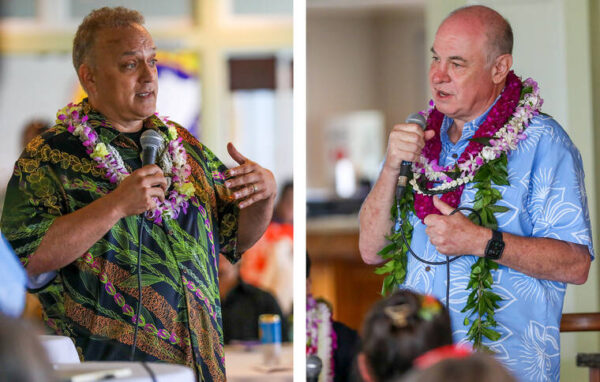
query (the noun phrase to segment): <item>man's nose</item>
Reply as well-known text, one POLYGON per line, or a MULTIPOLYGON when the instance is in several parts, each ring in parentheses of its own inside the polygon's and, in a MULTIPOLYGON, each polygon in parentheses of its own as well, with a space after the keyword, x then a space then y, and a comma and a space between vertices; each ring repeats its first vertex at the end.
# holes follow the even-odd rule
POLYGON ((145 63, 141 65, 140 81, 145 82, 153 82, 157 77, 157 73, 156 66, 152 66, 147 63, 145 63))
POLYGON ((442 83, 447 82, 449 81, 449 77, 448 73, 447 66, 440 63, 439 63, 432 65, 430 74, 432 83, 442 83))

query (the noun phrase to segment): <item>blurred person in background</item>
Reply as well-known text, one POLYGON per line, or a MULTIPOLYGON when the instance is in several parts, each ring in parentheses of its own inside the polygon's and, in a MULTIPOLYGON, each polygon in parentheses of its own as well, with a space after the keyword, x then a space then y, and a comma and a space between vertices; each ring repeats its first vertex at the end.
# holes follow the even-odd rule
POLYGON ((241 277, 245 282, 267 291, 274 295, 286 316, 291 313, 293 300, 293 288, 290 282, 293 278, 293 182, 289 181, 282 185, 274 211, 273 218, 262 238, 251 248, 245 253, 241 263, 241 277))
POLYGON ((6 240, 4 235, 0 234, 0 314, 13 317, 19 317, 23 312, 25 305, 25 288, 27 280, 25 270, 14 252, 10 244, 6 240))
POLYGON ((375 304, 366 317, 363 328, 361 350, 358 356, 358 366, 362 379, 366 382, 377 382, 390 381, 402 376, 412 368, 415 359, 430 350, 444 346, 452 345, 452 334, 449 314, 446 308, 435 298, 429 295, 422 295, 406 290, 399 290, 375 304))
POLYGON ((37 330, 26 323, 24 323, 0 314, 0 382, 58 382, 53 373, 54 373, 49 361, 46 352, 36 336, 37 330))
POLYGON ((55 126, 30 142, 17 162, 8 186, 2 218, 2 230, 25 266, 43 305, 45 324, 54 332, 72 337, 84 360, 122 360, 155 361, 184 364, 192 368, 198 380, 223 381, 225 377, 217 267, 219 251, 234 263, 261 236, 271 220, 276 192, 276 183, 271 172, 245 157, 230 143, 226 149, 239 166, 229 169, 183 127, 156 114, 157 81, 156 48, 151 36, 143 26, 144 18, 139 12, 119 7, 91 11, 78 28, 73 45, 73 64, 88 97, 78 104, 69 104, 58 112, 55 126), (141 134, 150 129, 159 137, 156 164, 142 165, 140 141, 141 134))
POLYGON ((311 261, 307 252, 306 257, 306 287, 307 293, 306 344, 306 356, 314 355, 318 356, 322 363, 319 380, 325 382, 343 382, 355 380, 358 376, 356 368, 356 356, 359 350, 360 339, 357 332, 339 321, 333 320, 333 312, 329 303, 324 299, 312 296, 310 269, 311 271, 311 261))
POLYGON ((32 140, 39 135, 43 133, 49 129, 52 125, 47 121, 42 120, 38 119, 34 119, 27 123, 24 127, 22 131, 21 140, 21 147, 24 148, 32 140))
POLYGON ((239 276, 239 264, 232 264, 221 254, 219 265, 219 290, 221 301, 224 340, 227 345, 233 341, 254 342, 259 341, 259 316, 263 314, 277 314, 281 320, 282 341, 288 342, 288 332, 287 323, 275 298, 269 293, 244 282, 239 276))

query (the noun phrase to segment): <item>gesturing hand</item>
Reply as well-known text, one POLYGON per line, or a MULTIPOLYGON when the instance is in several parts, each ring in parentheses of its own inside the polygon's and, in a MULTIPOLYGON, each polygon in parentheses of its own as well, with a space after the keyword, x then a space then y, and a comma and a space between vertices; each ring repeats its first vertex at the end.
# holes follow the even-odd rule
POLYGON ((476 225, 461 213, 456 213, 450 216, 454 208, 440 200, 437 196, 433 196, 433 200, 434 206, 444 215, 430 214, 425 217, 424 222, 427 227, 425 231, 431 242, 440 253, 448 256, 457 255, 472 254, 480 256, 485 248, 485 244, 491 235, 487 229, 476 225), (484 244, 482 249, 482 239, 484 244))
POLYGON ((232 143, 228 143, 227 148, 229 155, 240 165, 228 170, 228 178, 225 183, 226 187, 232 190, 234 199, 239 202, 239 208, 245 208, 257 202, 273 197, 276 193, 276 183, 273 174, 268 170, 264 168, 240 154, 232 143))
POLYGON ((161 201, 164 201, 167 182, 161 169, 156 165, 147 165, 134 171, 127 177, 122 182, 113 192, 108 195, 114 198, 116 208, 119 209, 123 217, 136 215, 155 208, 156 204, 153 198, 157 198, 161 201))

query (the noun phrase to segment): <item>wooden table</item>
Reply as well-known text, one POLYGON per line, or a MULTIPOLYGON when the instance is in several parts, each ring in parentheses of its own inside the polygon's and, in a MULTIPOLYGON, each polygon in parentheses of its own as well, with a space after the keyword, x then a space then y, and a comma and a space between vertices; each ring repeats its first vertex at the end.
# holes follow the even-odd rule
POLYGON ((600 353, 577 353, 577 359, 576 364, 580 367, 589 367, 589 382, 600 382, 600 353))
POLYGON ((228 382, 293 382, 293 350, 291 344, 283 344, 280 363, 278 367, 270 368, 262 367, 263 357, 260 346, 256 346, 248 349, 242 346, 232 345, 225 346, 225 351, 226 373, 228 382))

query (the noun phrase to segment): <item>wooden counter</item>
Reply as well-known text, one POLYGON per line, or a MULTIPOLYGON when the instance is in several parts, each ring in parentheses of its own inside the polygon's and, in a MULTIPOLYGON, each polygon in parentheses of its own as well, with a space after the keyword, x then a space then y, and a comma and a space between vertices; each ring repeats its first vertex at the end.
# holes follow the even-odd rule
POLYGON ((358 248, 358 215, 332 216, 324 218, 312 219, 307 220, 307 241, 306 246, 312 262, 311 275, 313 296, 318 297, 323 297, 332 304, 334 319, 343 323, 354 329, 360 330, 365 315, 375 301, 381 298, 380 293, 383 277, 373 273, 375 267, 362 263, 358 248))

